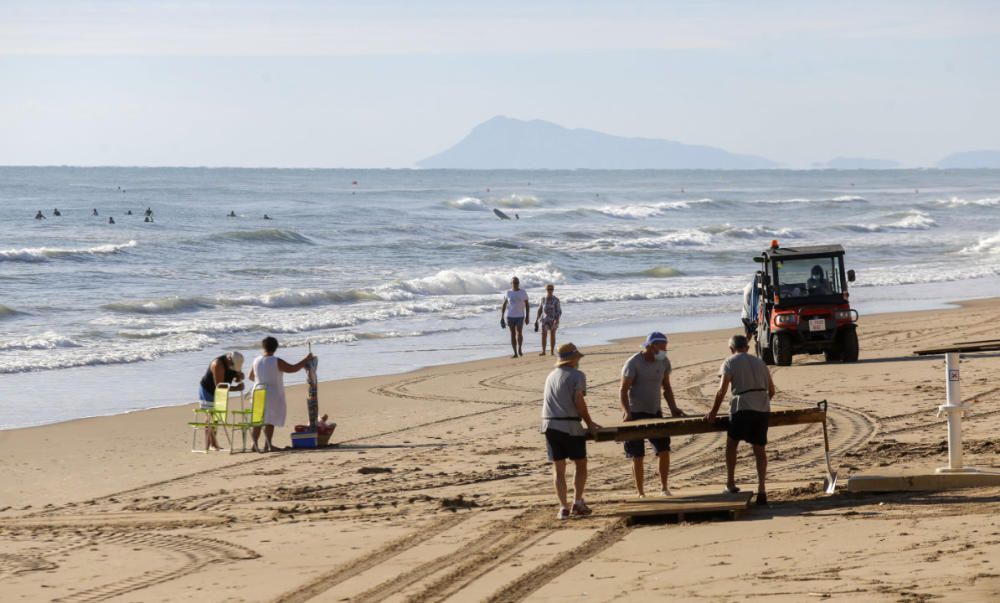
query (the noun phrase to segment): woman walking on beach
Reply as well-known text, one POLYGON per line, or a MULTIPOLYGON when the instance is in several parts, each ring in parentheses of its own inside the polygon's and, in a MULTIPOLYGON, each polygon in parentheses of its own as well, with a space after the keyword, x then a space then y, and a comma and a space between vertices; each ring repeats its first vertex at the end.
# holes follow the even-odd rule
MULTIPOLYGON (((262 341, 263 355, 256 357, 253 361, 249 377, 254 383, 267 386, 267 394, 265 403, 264 422, 265 443, 264 452, 270 452, 274 450, 272 439, 275 426, 284 426, 287 408, 283 380, 283 373, 294 373, 302 370, 313 357, 311 353, 296 364, 290 364, 274 355, 279 345, 275 337, 267 336, 262 341)), ((252 431, 253 445, 251 450, 259 452, 258 443, 261 427, 254 427, 252 431)))

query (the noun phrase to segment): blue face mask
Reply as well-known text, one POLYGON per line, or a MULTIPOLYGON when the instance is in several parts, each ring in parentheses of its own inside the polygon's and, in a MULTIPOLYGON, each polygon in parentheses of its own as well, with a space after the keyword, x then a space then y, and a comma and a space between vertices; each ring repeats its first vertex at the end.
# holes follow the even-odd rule
POLYGON ((660 351, 657 351, 654 357, 657 361, 661 361, 666 359, 667 357, 667 352, 664 350, 660 351))

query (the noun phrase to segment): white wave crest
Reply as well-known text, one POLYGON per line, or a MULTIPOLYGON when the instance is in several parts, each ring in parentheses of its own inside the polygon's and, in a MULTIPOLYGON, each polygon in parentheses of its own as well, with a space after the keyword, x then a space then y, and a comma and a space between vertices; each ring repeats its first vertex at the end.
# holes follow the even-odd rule
POLYGON ((937 203, 945 206, 954 208, 971 206, 988 207, 1000 206, 1000 197, 993 197, 970 200, 952 196, 951 198, 937 201, 937 203))
POLYGON ((381 299, 377 294, 361 290, 333 290, 311 289, 296 290, 287 288, 283 288, 260 294, 245 294, 228 297, 220 296, 215 299, 217 305, 260 306, 273 308, 310 306, 368 301, 381 299))
POLYGON ((858 224, 842 225, 843 229, 856 232, 883 232, 917 230, 926 230, 931 228, 938 227, 936 221, 925 212, 917 210, 910 210, 902 214, 896 214, 897 220, 889 223, 881 224, 858 224))
POLYGON ((853 195, 842 195, 829 199, 829 201, 836 202, 866 202, 866 199, 864 197, 853 195))
POLYGON ((126 249, 137 247, 137 243, 134 239, 122 244, 109 244, 86 248, 57 248, 43 247, 0 250, 0 262, 47 262, 53 260, 86 260, 106 255, 119 253, 126 249))
POLYGON ((613 217, 620 218, 642 218, 658 216, 670 211, 689 209, 694 205, 713 203, 712 199, 704 198, 706 199, 670 201, 647 204, 632 204, 621 206, 605 206, 594 210, 599 213, 613 217))
POLYGON ((749 226, 745 227, 734 226, 728 223, 716 226, 703 227, 702 230, 711 234, 724 236, 733 238, 748 239, 771 237, 793 237, 798 236, 797 232, 788 228, 772 228, 760 225, 749 226))
POLYGON ((998 233, 990 237, 980 239, 976 244, 963 248, 959 253, 966 254, 1000 254, 1000 231, 998 233))
POLYGON ((209 307, 212 305, 204 298, 199 297, 187 298, 174 296, 172 297, 149 300, 134 300, 118 302, 104 305, 103 308, 114 312, 142 314, 169 314, 183 312, 189 312, 209 307))
POLYGON ((132 343, 96 346, 91 348, 79 347, 69 350, 42 348, 27 350, 21 353, 0 359, 0 374, 4 374, 62 369, 78 367, 124 364, 153 360, 169 354, 202 350, 214 341, 208 336, 197 334, 186 334, 179 336, 168 337, 155 342, 132 343))
POLYGON ((584 242, 559 243, 558 248, 582 251, 606 251, 640 249, 664 249, 676 247, 704 246, 710 244, 712 240, 711 234, 698 230, 685 230, 665 234, 665 235, 636 238, 632 239, 602 238, 584 242))
POLYGON ((518 276, 522 288, 528 289, 541 286, 550 282, 561 282, 565 275, 549 263, 540 265, 519 267, 506 270, 479 271, 450 269, 440 271, 432 276, 408 280, 375 290, 386 298, 394 298, 394 292, 417 295, 449 295, 494 294, 508 289, 513 276, 518 276))
POLYGON ((513 194, 509 197, 497 199, 496 204, 501 207, 510 208, 531 208, 540 206, 541 204, 540 200, 531 195, 521 195, 513 194))
POLYGON ((81 346, 75 340, 52 331, 47 331, 40 334, 27 336, 17 339, 5 340, 0 340, 0 351, 25 350, 49 350, 59 348, 71 348, 81 346))
POLYGON ((455 209, 470 211, 488 211, 489 207, 480 199, 472 197, 463 197, 463 198, 448 201, 447 205, 455 209))

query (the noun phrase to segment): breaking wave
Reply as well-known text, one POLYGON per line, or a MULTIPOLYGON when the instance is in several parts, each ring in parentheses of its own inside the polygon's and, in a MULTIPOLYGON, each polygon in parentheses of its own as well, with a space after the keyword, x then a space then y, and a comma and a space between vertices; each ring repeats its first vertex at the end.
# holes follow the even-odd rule
POLYGON ((966 254, 1000 254, 1000 231, 998 233, 990 237, 980 239, 976 244, 963 248, 959 253, 966 254))
POLYGON ((474 211, 488 211, 489 207, 480 199, 472 197, 463 197, 463 198, 448 201, 447 204, 450 207, 461 210, 474 211))
POLYGON ((974 206, 983 207, 991 207, 1000 206, 1000 197, 993 197, 970 200, 952 196, 951 198, 937 201, 938 204, 953 208, 974 206))
POLYGON ((60 348, 67 348, 80 347, 81 344, 70 338, 59 334, 53 331, 47 331, 37 335, 32 335, 21 338, 4 341, 0 340, 0 351, 27 350, 48 350, 60 348))
POLYGON ((936 221, 925 212, 917 210, 910 210, 900 214, 895 214, 889 217, 897 217, 898 219, 892 222, 883 224, 857 224, 841 225, 842 229, 855 232, 883 232, 917 230, 926 230, 931 228, 938 227, 936 221))
POLYGON ((497 199, 496 204, 501 207, 510 208, 530 208, 539 207, 541 204, 540 200, 531 195, 521 195, 513 194, 509 197, 497 199))
POLYGON ((694 205, 713 203, 712 199, 704 199, 661 202, 649 204, 633 204, 621 206, 607 206, 595 209, 596 212, 610 217, 634 219, 658 216, 670 211, 689 209, 694 205))
POLYGON ((666 266, 658 266, 643 271, 639 273, 642 276, 653 278, 671 278, 684 276, 684 273, 672 267, 666 266))
POLYGON ((122 244, 109 244, 86 248, 56 248, 44 247, 0 250, 0 262, 46 262, 54 260, 73 260, 80 261, 93 259, 97 257, 119 253, 126 249, 137 247, 137 243, 134 239, 122 244))

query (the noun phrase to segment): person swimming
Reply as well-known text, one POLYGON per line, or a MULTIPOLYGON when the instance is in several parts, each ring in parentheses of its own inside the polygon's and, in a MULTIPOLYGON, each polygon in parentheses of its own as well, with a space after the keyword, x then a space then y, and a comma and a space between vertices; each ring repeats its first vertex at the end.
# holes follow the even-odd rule
POLYGON ((133 212, 131 210, 127 210, 126 215, 133 215, 133 212))
POLYGON ((153 210, 149 207, 147 207, 147 208, 144 215, 148 217, 153 215, 153 210))
POLYGON ((94 216, 98 216, 99 214, 97 209, 95 207, 92 212, 93 217, 94 216))
POLYGON ((272 220, 272 219, 269 215, 265 214, 264 213, 263 219, 266 220, 272 220))
POLYGON ((227 217, 237 217, 234 211, 231 210, 227 217))
POLYGON ((61 216, 61 212, 57 209, 59 208, 54 208, 53 212, 52 213, 53 216, 61 216))
POLYGON ((36 215, 35 218, 37 220, 45 220, 46 218, 42 212, 43 211, 39 210, 36 215))
POLYGON ((109 224, 114 225, 115 223, 115 221, 113 217, 109 217, 108 222, 109 224))

